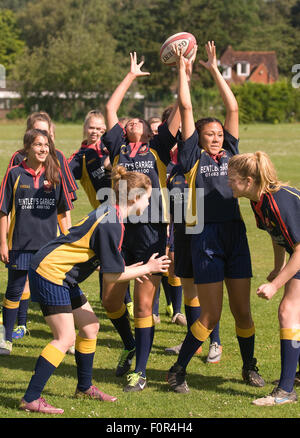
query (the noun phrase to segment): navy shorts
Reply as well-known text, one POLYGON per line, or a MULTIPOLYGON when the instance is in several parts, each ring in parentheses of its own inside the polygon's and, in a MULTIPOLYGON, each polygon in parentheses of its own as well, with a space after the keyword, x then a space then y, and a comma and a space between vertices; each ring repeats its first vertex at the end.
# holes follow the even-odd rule
POLYGON ((176 225, 174 228, 174 269, 176 277, 185 278, 193 278, 193 270, 191 250, 191 234, 185 234, 185 225, 176 225))
POLYGON ((32 269, 30 268, 28 273, 31 295, 31 301, 39 303, 44 316, 62 313, 69 313, 85 304, 88 301, 78 285, 73 286, 75 287, 54 284, 41 276, 32 269))
POLYGON ((159 257, 165 255, 166 251, 167 235, 167 225, 162 223, 154 224, 149 223, 145 224, 141 223, 133 224, 127 223, 125 226, 125 231, 122 249, 122 253, 126 265, 132 264, 143 261, 145 264, 154 253, 158 253, 159 257))
POLYGON ((9 253, 9 263, 6 264, 6 267, 10 269, 17 270, 29 270, 30 265, 32 257, 38 251, 28 251, 14 250, 10 250, 9 253))
POLYGON ((241 221, 231 221, 233 222, 215 223, 211 223, 205 224, 202 234, 192 235, 191 242, 191 248, 194 276, 194 280, 196 284, 202 284, 222 281, 226 278, 237 279, 248 278, 252 277, 252 273, 250 253, 246 233, 246 229, 245 224, 241 221))

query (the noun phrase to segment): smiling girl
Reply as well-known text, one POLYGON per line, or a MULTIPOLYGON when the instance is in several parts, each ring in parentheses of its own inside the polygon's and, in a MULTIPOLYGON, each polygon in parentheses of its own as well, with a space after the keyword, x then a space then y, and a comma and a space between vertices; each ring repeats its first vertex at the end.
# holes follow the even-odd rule
POLYGON ((3 321, 6 331, 6 339, 0 349, 0 354, 10 354, 12 347, 12 333, 18 310, 20 299, 24 288, 31 259, 34 253, 42 246, 57 235, 57 217, 59 213, 61 220, 61 229, 66 229, 66 212, 73 208, 66 187, 61 176, 61 172, 56 160, 55 150, 50 136, 44 131, 34 129, 26 132, 24 136, 24 151, 27 157, 20 164, 9 169, 2 182, 0 193, 0 254, 1 260, 8 267, 8 283, 3 305, 3 321), (10 213, 10 224, 7 238, 8 217, 10 213))

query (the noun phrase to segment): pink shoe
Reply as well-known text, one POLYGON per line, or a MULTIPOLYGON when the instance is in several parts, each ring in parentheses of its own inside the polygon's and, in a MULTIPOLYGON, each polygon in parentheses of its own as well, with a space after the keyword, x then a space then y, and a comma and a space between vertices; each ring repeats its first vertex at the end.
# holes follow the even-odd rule
POLYGON ((85 391, 81 391, 77 389, 76 388, 75 397, 77 398, 84 397, 88 397, 93 399, 97 399, 101 401, 105 401, 114 402, 118 399, 116 397, 109 395, 99 390, 96 386, 92 385, 89 389, 85 391))
POLYGON ((19 408, 26 411, 37 412, 49 414, 63 414, 65 410, 52 406, 46 402, 44 398, 40 398, 38 399, 33 401, 29 403, 22 399, 19 408))

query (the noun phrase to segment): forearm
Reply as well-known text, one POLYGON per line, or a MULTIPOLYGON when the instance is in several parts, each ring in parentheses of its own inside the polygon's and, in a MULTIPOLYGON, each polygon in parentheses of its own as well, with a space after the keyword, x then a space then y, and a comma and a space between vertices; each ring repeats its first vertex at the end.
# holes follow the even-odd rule
POLYGON ((5 244, 7 241, 8 221, 8 216, 1 212, 0 213, 0 245, 5 244))
POLYGON ((211 66, 209 70, 219 90, 222 99, 227 111, 238 111, 238 105, 235 97, 230 87, 225 80, 219 70, 216 66, 211 66))
POLYGON ((284 267, 286 258, 286 252, 284 247, 279 245, 272 239, 273 250, 274 254, 274 270, 278 271, 279 272, 284 267))
POLYGON ((112 95, 108 101, 106 105, 106 113, 107 125, 108 123, 107 129, 111 129, 117 122, 118 118, 117 117, 117 112, 124 98, 126 93, 135 79, 137 77, 133 73, 129 72, 115 90, 112 95))
POLYGON ((300 244, 299 242, 295 248, 295 249, 288 262, 271 283, 275 286, 277 290, 287 283, 300 269, 300 244))
POLYGON ((104 280, 108 283, 115 283, 126 282, 134 279, 138 277, 142 277, 146 275, 149 275, 151 272, 147 264, 143 264, 145 265, 137 266, 125 266, 125 268, 124 272, 120 273, 105 273, 103 274, 104 280))
POLYGON ((192 104, 189 85, 188 78, 185 69, 181 68, 179 69, 178 92, 178 102, 180 111, 182 126, 182 136, 183 140, 187 140, 193 133, 195 129, 193 114, 192 104))
POLYGON ((70 211, 67 211, 57 215, 59 225, 62 232, 63 233, 64 233, 72 226, 71 221, 71 215, 70 211))

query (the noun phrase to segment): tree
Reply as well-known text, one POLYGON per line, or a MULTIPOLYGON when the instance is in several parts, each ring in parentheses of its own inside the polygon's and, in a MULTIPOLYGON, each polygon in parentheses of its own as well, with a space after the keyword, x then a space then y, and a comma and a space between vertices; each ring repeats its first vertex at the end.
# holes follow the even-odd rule
POLYGON ((5 68, 7 73, 9 73, 15 61, 17 56, 23 52, 24 42, 20 38, 20 32, 17 26, 15 16, 13 12, 9 10, 0 10, 0 38, 1 42, 0 49, 0 62, 5 68))

